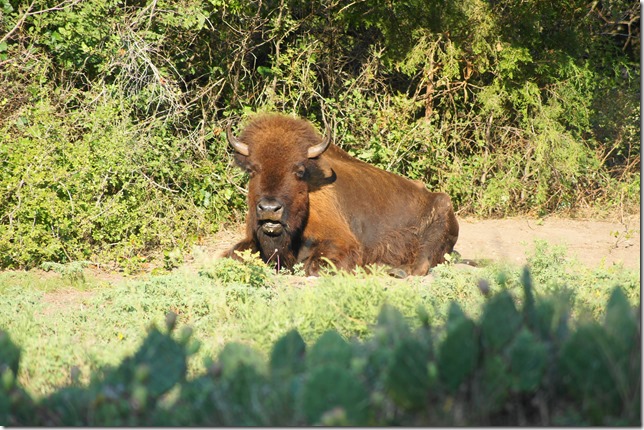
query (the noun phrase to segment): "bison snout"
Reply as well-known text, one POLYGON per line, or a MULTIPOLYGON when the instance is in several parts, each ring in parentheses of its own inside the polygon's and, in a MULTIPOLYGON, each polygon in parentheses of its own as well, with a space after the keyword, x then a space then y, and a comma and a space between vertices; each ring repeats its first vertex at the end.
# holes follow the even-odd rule
POLYGON ((259 201, 257 205, 257 213, 260 220, 280 221, 283 213, 283 205, 275 199, 264 198, 259 201))
POLYGON ((274 199, 263 198, 258 203, 256 208, 259 225, 262 231, 269 236, 277 236, 283 233, 282 217, 284 211, 282 203, 274 199))

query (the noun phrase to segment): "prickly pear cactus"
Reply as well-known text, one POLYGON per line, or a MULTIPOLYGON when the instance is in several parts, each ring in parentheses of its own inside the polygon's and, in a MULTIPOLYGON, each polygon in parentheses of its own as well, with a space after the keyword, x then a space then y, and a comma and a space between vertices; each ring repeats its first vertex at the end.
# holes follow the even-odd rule
POLYGON ((20 350, 11 340, 6 332, 0 330, 0 376, 4 374, 9 369, 15 378, 18 374, 20 355, 20 350))
MULTIPOLYGON (((169 335, 161 333, 158 329, 153 327, 143 343, 132 359, 133 368, 135 374, 141 383, 145 382, 149 396, 158 397, 167 391, 184 378, 186 371, 186 352, 185 348, 174 340, 169 335)), ((119 369, 119 373, 126 371, 126 369, 119 369)))
POLYGON ((559 364, 562 376, 562 384, 570 395, 580 402, 580 406, 592 425, 603 425, 605 416, 623 416, 630 423, 634 417, 639 417, 641 394, 641 346, 639 324, 621 288, 614 289, 608 302, 604 324, 588 323, 577 328, 562 346, 559 358, 559 364))
POLYGON ((276 342, 271 353, 270 362, 270 369, 273 374, 292 374, 301 373, 304 368, 304 358, 306 345, 299 333, 295 330, 291 330, 276 342))
POLYGON ((336 421, 332 424, 339 425, 368 425, 369 407, 369 395, 359 379, 346 369, 334 364, 327 364, 312 370, 305 382, 302 391, 302 408, 309 425, 321 424, 335 415, 336 421), (342 418, 338 422, 337 418, 342 418))
POLYGON ((456 303, 452 303, 448 316, 447 327, 447 334, 439 348, 437 365, 441 381, 445 384, 449 391, 455 392, 462 382, 471 375, 476 366, 479 353, 478 337, 476 333, 476 328, 474 322, 466 317, 460 308, 456 303))
POLYGON ((29 422, 34 422, 34 402, 29 396, 17 383, 20 355, 20 350, 11 340, 6 332, 0 330, 0 425, 7 425, 11 426, 22 425, 29 422))
POLYGON ((537 309, 533 292, 532 278, 531 278, 529 269, 526 265, 523 270, 521 278, 521 282, 524 292, 523 315, 528 327, 532 330, 539 328, 539 322, 537 309))
POLYGON ((620 395, 619 390, 625 384, 623 370, 615 366, 616 361, 614 354, 616 343, 610 339, 603 327, 595 323, 589 323, 578 328, 563 345, 560 353, 559 364, 562 376, 562 383, 570 395, 580 402, 580 406, 589 417, 594 425, 602 424, 599 417, 618 413, 620 395))
POLYGON ((335 364, 342 368, 349 368, 352 357, 352 346, 344 340, 336 331, 331 330, 322 334, 307 354, 306 361, 308 370, 326 364, 335 364))
POLYGON ((494 296, 485 304, 481 321, 481 334, 483 347, 487 350, 494 351, 498 351, 509 342, 516 333, 521 325, 522 321, 522 316, 517 310, 511 297, 508 291, 503 291, 494 296))
POLYGON ((537 326, 533 329, 538 336, 543 340, 547 340, 551 339, 554 330, 553 323, 555 320, 555 306, 550 300, 541 300, 536 306, 536 318, 537 326))
POLYGON ((621 288, 614 288, 607 305, 604 325, 608 335, 615 339, 620 349, 620 354, 628 354, 633 346, 637 344, 639 340, 639 325, 626 296, 621 288))
POLYGON ((396 348, 393 355, 393 359, 388 370, 385 381, 385 387, 389 394, 396 404, 404 409, 412 410, 421 408, 426 405, 428 397, 428 392, 430 388, 429 361, 429 347, 415 339, 404 339, 396 348))
POLYGON ((382 345, 393 345, 410 335, 411 331, 401 312, 397 309, 389 304, 385 303, 382 308, 378 316, 374 336, 377 342, 378 342, 382 345))
POLYGON ((247 345, 239 343, 233 342, 227 344, 220 353, 218 357, 218 361, 221 368, 222 375, 226 378, 230 379, 235 373, 236 369, 243 365, 251 367, 261 373, 266 373, 266 368, 263 357, 256 351, 247 345))
POLYGON ((501 408, 510 394, 511 380, 507 365, 504 362, 499 355, 493 355, 485 358, 480 381, 481 381, 478 393, 477 404, 483 414, 487 414, 495 412, 501 408))
POLYGON ((528 330, 524 328, 518 334, 508 349, 510 361, 510 371, 512 379, 512 389, 518 392, 533 392, 539 387, 547 364, 547 347, 540 341, 528 330))

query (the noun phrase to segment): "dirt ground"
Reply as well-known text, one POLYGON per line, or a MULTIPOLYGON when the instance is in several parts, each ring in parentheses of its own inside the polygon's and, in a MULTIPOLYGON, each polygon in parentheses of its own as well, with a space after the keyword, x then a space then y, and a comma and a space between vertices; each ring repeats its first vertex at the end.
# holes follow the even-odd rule
MULTIPOLYGON (((465 259, 486 259, 506 261, 513 264, 525 264, 527 255, 532 254, 535 239, 544 240, 553 245, 566 245, 567 255, 590 267, 602 265, 609 266, 620 261, 628 269, 640 270, 640 214, 610 221, 605 221, 549 217, 542 219, 517 218, 489 219, 459 218, 460 234, 455 248, 465 259)), ((243 225, 218 232, 202 250, 209 254, 218 256, 243 237, 243 225)))
MULTIPOLYGON (((629 216, 619 220, 607 221, 571 219, 550 217, 543 219, 516 218, 490 219, 459 218, 460 232, 455 249, 466 259, 485 259, 497 261, 505 261, 511 264, 521 265, 526 262, 526 256, 533 253, 535 239, 542 239, 553 245, 565 245, 568 256, 589 267, 610 266, 615 263, 623 263, 624 268, 640 271, 640 214, 629 216)), ((193 247, 193 252, 185 256, 185 260, 179 269, 195 273, 201 267, 214 259, 220 258, 223 253, 243 237, 244 226, 240 224, 220 230, 217 234, 207 238, 199 245, 193 247)), ((93 292, 62 289, 46 294, 45 300, 54 310, 60 307, 65 309, 87 296, 91 296, 93 292)), ((126 276, 121 273, 107 271, 95 267, 86 269, 89 278, 99 282, 114 285, 128 279, 145 277, 149 274, 148 270, 133 276, 126 276)), ((56 275, 50 272, 35 270, 43 280, 56 275)))
POLYGON ((533 249, 535 239, 542 239, 554 245, 566 245, 567 255, 590 267, 602 265, 608 266, 622 261, 624 267, 636 270, 640 270, 640 215, 632 215, 621 220, 609 221, 584 220, 553 218, 537 219, 517 218, 479 220, 469 218, 459 219, 460 231, 459 238, 455 248, 463 258, 502 260, 516 264, 523 264, 526 260, 526 253, 530 254, 533 249))

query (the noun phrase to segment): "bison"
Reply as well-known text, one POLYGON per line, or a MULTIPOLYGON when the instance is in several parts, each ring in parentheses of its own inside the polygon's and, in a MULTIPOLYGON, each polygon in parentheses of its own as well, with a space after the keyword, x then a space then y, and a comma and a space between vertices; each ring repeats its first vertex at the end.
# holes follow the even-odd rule
POLYGON ((424 275, 433 267, 443 262, 445 254, 452 252, 460 229, 448 194, 429 192, 420 181, 413 181, 380 169, 354 158, 331 142, 331 133, 328 126, 323 138, 309 121, 280 114, 263 114, 255 117, 236 138, 227 127, 227 139, 235 151, 235 161, 250 175, 246 227, 246 237, 224 254, 229 257, 238 258, 236 251, 250 250, 254 253, 258 252, 263 260, 281 267, 291 268, 301 261, 307 275, 317 275, 324 264, 330 262, 338 269, 351 270, 358 266, 377 264, 389 266, 395 276, 424 275))

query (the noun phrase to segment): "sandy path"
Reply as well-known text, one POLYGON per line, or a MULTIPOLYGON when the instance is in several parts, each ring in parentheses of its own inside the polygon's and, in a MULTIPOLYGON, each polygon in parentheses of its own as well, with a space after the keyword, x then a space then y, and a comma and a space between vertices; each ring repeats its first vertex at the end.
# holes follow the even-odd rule
MULTIPOLYGON (((455 249, 460 253, 463 258, 476 259, 504 260, 514 264, 525 264, 526 254, 531 255, 534 249, 534 240, 539 239, 544 240, 553 245, 566 245, 567 255, 590 267, 598 266, 603 263, 606 267, 621 261, 626 268, 640 270, 640 215, 631 215, 622 220, 604 221, 548 217, 544 219, 522 218, 486 219, 482 220, 466 217, 459 217, 460 233, 455 249)), ((203 253, 214 259, 242 238, 244 229, 241 224, 220 231, 201 248, 203 253)))
POLYGON ((526 262, 526 252, 531 253, 534 248, 534 239, 541 239, 553 244, 561 244, 566 246, 569 257, 574 257, 584 264, 590 266, 598 266, 603 263, 607 266, 620 262, 627 268, 640 270, 640 216, 635 214, 621 221, 605 221, 547 218, 542 220, 521 218, 482 220, 467 218, 459 218, 460 232, 456 248, 464 258, 483 258, 506 261, 521 264, 526 262))
MULTIPOLYGON (((634 215, 621 221, 606 221, 547 218, 543 220, 519 218, 477 220, 472 218, 459 218, 460 232, 456 248, 463 258, 474 259, 489 259, 522 265, 526 262, 526 254, 532 254, 535 239, 542 239, 554 245, 559 244, 566 245, 567 255, 590 267, 607 266, 621 262, 627 269, 640 270, 640 215, 634 215)), ((243 237, 244 225, 238 224, 221 230, 216 234, 204 239, 201 245, 194 246, 192 255, 186 255, 186 261, 183 265, 183 270, 196 271, 205 263, 220 257, 222 253, 243 237)), ((50 312, 68 309, 71 305, 80 306, 81 299, 91 296, 94 292, 60 290, 48 293, 44 296, 50 312)), ((127 279, 123 275, 92 269, 92 279, 114 283, 127 279)), ((46 278, 54 275, 42 271, 41 276, 46 278)))

